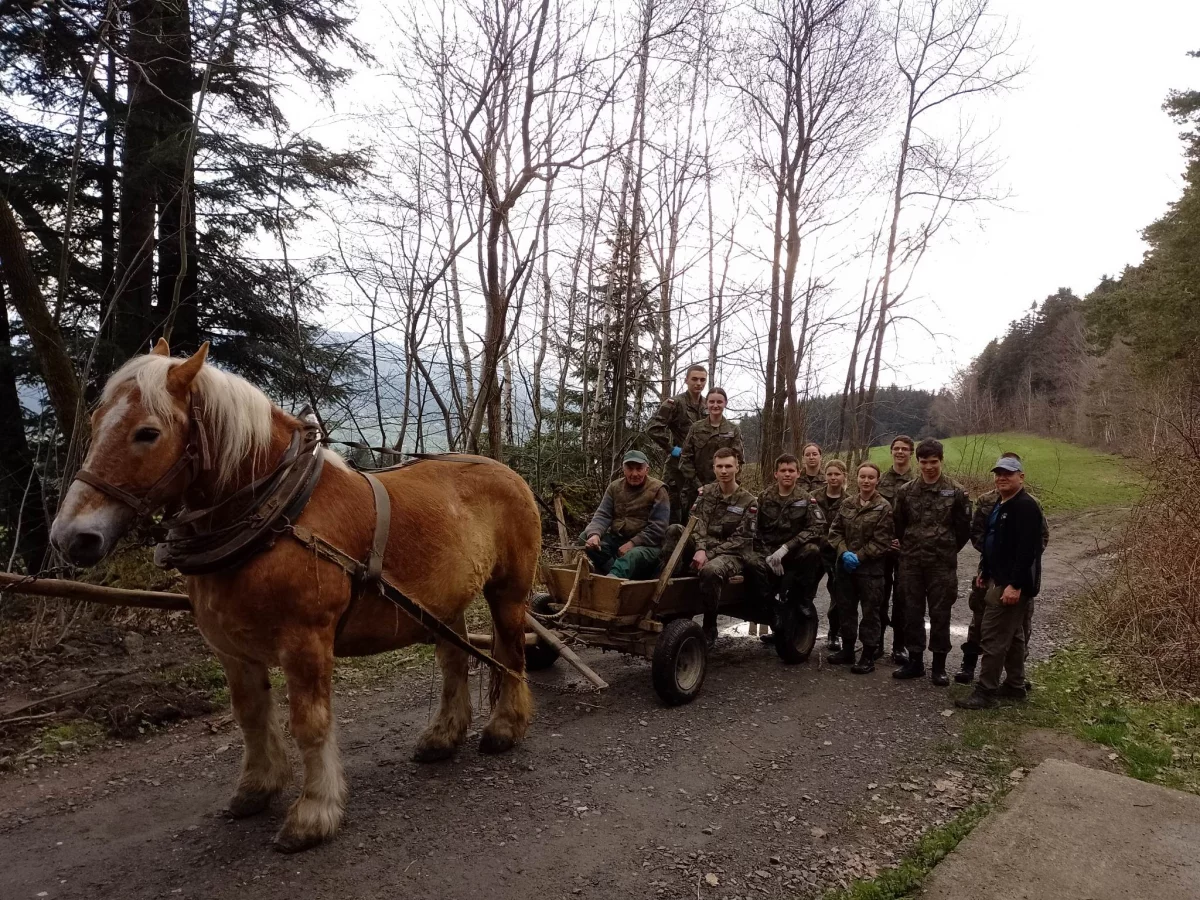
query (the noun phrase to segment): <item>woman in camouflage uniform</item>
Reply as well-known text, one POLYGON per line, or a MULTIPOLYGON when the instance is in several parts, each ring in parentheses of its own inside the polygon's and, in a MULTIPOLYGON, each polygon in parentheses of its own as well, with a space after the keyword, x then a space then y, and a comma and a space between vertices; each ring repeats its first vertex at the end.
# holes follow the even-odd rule
POLYGON ((850 671, 864 675, 874 670, 874 661, 881 638, 879 609, 883 591, 884 561, 894 539, 891 506, 876 492, 881 470, 869 461, 858 468, 859 495, 842 501, 828 536, 840 567, 839 576, 846 575, 845 600, 840 614, 843 646, 839 652, 828 657, 829 662, 837 664, 853 663, 856 633, 863 645, 861 655, 850 671))
POLYGON ((727 404, 727 393, 720 387, 710 389, 706 399, 708 416, 692 425, 685 440, 681 454, 680 470, 684 485, 682 496, 685 509, 689 509, 694 502, 701 486, 710 482, 714 479, 713 460, 718 449, 728 448, 733 450, 739 467, 744 461, 744 449, 742 436, 738 425, 726 419, 723 414, 727 404))
MULTIPOLYGON (((845 574, 839 572, 836 556, 826 534, 821 543, 821 558, 826 576, 829 595, 827 649, 833 653, 841 649, 840 632, 840 610, 844 601, 842 597, 845 574)), ((825 484, 818 490, 812 493, 824 513, 827 524, 833 522, 846 495, 845 486, 847 475, 846 465, 835 458, 825 465, 825 484)))

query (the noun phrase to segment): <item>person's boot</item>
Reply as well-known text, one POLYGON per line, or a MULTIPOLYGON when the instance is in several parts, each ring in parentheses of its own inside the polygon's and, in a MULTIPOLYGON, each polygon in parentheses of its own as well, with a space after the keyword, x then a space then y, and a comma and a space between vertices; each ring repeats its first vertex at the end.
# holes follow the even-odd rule
POLYGON ((925 673, 923 654, 917 654, 909 656, 905 663, 895 670, 892 674, 893 678, 902 680, 918 678, 924 677, 925 673))
POLYGON ((864 646, 857 662, 852 666, 850 671, 854 674, 860 675, 867 674, 875 670, 874 660, 877 658, 875 654, 875 648, 864 646))
POLYGON ((894 664, 903 666, 910 662, 909 653, 905 648, 897 644, 894 637, 891 659, 894 664))
POLYGON ((936 652, 932 654, 931 675, 931 682, 934 686, 945 687, 949 685, 950 681, 946 671, 946 665, 947 653, 941 652, 936 652))
POLYGON ((836 633, 831 630, 828 636, 826 646, 829 651, 833 653, 840 651, 841 647, 840 637, 836 633))
POLYGON ((996 696, 1000 698, 1017 700, 1022 701, 1028 699, 1028 690, 1027 686, 1014 684, 1006 681, 1000 685, 997 691, 996 696))
POLYGON ((769 626, 763 625, 760 630, 759 638, 762 643, 768 645, 774 645, 776 638, 776 632, 773 630, 769 630, 769 626))
POLYGON ((981 687, 977 684, 972 694, 965 698, 961 698, 955 701, 955 705, 960 708, 970 710, 982 710, 996 707, 998 703, 995 693, 981 687))
POLYGON ((963 656, 961 668, 959 672, 954 675, 954 681, 960 684, 969 684, 973 682, 979 655, 978 647, 970 643, 964 643, 962 646, 963 656))
POLYGON ((853 641, 847 641, 842 645, 838 649, 826 657, 827 662, 834 665, 852 665, 855 661, 855 646, 853 641))

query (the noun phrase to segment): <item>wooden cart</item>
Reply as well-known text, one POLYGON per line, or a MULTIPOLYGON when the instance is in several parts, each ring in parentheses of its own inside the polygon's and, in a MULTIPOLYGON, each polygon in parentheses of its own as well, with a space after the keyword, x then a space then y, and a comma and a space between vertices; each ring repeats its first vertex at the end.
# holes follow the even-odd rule
MULTIPOLYGON (((592 573, 582 553, 574 566, 543 566, 543 578, 548 592, 531 598, 531 610, 548 633, 526 649, 528 669, 537 671, 555 664, 563 644, 577 643, 641 656, 650 660, 653 686, 668 706, 691 702, 701 690, 707 669, 708 648, 700 625, 694 619, 704 611, 697 577, 668 577, 678 557, 678 551, 659 580, 625 580, 592 573)), ((777 630, 775 646, 781 659, 788 664, 806 661, 816 641, 817 619, 813 610, 765 609, 750 596, 740 576, 725 586, 719 610, 722 615, 771 626, 777 630)))

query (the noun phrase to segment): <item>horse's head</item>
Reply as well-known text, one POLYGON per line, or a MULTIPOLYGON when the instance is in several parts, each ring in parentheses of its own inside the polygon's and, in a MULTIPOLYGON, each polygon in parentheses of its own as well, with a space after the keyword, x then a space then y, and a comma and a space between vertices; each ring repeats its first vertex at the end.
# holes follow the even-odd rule
POLYGON ((149 356, 167 359, 136 358, 112 376, 91 419, 91 445, 83 466, 67 491, 51 530, 51 542, 69 561, 77 565, 92 565, 108 554, 139 517, 147 516, 180 498, 194 474, 199 460, 197 438, 201 434, 192 409, 193 388, 207 357, 208 343, 187 360, 170 360, 167 342, 161 338, 149 356))

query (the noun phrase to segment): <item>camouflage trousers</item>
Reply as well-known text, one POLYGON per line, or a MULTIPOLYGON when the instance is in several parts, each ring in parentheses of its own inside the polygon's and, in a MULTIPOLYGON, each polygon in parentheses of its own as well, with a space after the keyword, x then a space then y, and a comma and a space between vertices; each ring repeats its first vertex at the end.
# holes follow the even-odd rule
POLYGON ((851 574, 841 571, 836 574, 840 586, 839 595, 839 619, 843 644, 852 649, 857 636, 865 649, 876 649, 882 647, 882 631, 880 619, 880 610, 884 589, 884 577, 880 574, 851 574))
MULTIPOLYGON (((986 606, 985 601, 988 586, 979 587, 973 579, 971 591, 968 598, 968 603, 972 616, 968 629, 967 640, 961 647, 964 654, 972 653, 977 656, 981 653, 982 637, 982 624, 986 606)), ((1025 652, 1027 658, 1032 629, 1032 622, 1035 603, 1033 599, 1021 601, 1026 610, 1023 625, 1025 637, 1025 652)))
POLYGON ((744 563, 748 589, 759 604, 769 609, 773 608, 777 597, 788 603, 794 602, 809 605, 813 602, 822 570, 820 558, 814 554, 800 555, 789 554, 784 560, 784 571, 782 576, 776 575, 767 564, 765 553, 753 551, 746 555, 744 563))
POLYGON ((1015 687, 1025 687, 1025 662, 1027 655, 1027 628, 1032 616, 1032 600, 1024 600, 1012 605, 1001 604, 1002 588, 989 581, 985 593, 983 618, 981 625, 981 643, 982 657, 978 685, 984 691, 993 692, 999 688, 1002 672, 1006 676, 1005 681, 1015 687))
POLYGON ((881 633, 879 647, 882 648, 889 623, 893 632, 893 650, 899 649, 905 643, 906 613, 906 605, 903 592, 903 585, 898 576, 899 561, 890 553, 884 560, 884 582, 880 602, 881 633))
MULTIPOLYGON (((844 592, 844 582, 848 576, 843 572, 839 572, 836 562, 829 554, 825 554, 822 561, 828 591, 830 598, 828 609, 828 633, 830 641, 841 633, 840 622, 840 614, 843 603, 841 596, 844 592)), ((818 576, 817 586, 821 580, 818 576)))
MULTIPOLYGON (((692 570, 691 563, 696 551, 694 539, 690 538, 680 556, 672 577, 694 574, 698 574, 704 610, 704 628, 715 628, 717 614, 724 586, 729 579, 743 573, 743 561, 736 555, 724 554, 709 558, 704 567, 697 573, 692 570)), ((660 554, 660 566, 665 566, 684 531, 684 525, 675 524, 669 527, 660 554)))
POLYGON ((927 612, 930 624, 928 640, 929 649, 935 653, 949 653, 951 647, 950 632, 952 608, 957 598, 957 567, 943 564, 925 564, 904 558, 901 562, 898 579, 906 606, 904 644, 910 655, 922 655, 926 648, 925 616, 927 612))

